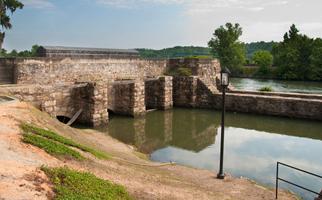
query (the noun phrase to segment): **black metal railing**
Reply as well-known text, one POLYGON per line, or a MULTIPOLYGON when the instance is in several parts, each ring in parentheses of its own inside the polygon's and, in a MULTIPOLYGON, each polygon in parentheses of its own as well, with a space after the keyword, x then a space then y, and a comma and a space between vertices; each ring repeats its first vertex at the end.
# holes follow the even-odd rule
POLYGON ((299 168, 297 168, 287 164, 279 162, 277 162, 276 175, 276 199, 278 199, 278 195, 279 183, 278 185, 279 181, 280 181, 284 182, 296 187, 300 188, 309 192, 315 194, 319 196, 320 194, 320 193, 307 188, 303 186, 297 184, 285 179, 279 177, 279 165, 281 165, 295 170, 298 171, 308 174, 312 176, 317 177, 322 179, 322 176, 306 171, 299 168))

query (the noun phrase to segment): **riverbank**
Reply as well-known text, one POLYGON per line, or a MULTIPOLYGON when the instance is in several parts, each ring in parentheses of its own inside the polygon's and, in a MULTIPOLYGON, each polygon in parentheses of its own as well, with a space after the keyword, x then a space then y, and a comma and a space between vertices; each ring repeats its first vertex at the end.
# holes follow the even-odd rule
MULTIPOLYGON (((53 194, 51 183, 46 176, 39 168, 43 165, 54 167, 60 167, 65 166, 77 170, 90 172, 100 178, 125 186, 130 195, 137 199, 274 199, 274 190, 265 188, 251 181, 244 178, 235 178, 230 176, 224 181, 215 179, 215 173, 206 170, 202 170, 176 165, 164 165, 144 159, 144 155, 137 152, 131 147, 120 142, 108 136, 93 130, 79 130, 64 125, 26 103, 14 102, 10 104, 0 104, 0 149, 2 153, 0 156, 0 199, 46 199, 53 194), (61 160, 51 156, 38 148, 21 142, 22 132, 19 125, 27 122, 32 123, 40 127, 52 130, 81 144, 93 147, 109 154, 113 157, 108 160, 101 160, 82 152, 82 155, 89 159, 84 161, 68 160, 61 160)), ((295 196, 287 192, 281 192, 278 199, 296 199, 295 196)))

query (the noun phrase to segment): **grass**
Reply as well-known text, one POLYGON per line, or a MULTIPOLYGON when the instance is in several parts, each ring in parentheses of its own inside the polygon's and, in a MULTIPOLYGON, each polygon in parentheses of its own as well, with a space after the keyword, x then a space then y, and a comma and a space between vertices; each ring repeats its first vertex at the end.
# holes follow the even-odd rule
POLYGON ((48 153, 57 157, 72 158, 76 159, 77 160, 84 160, 85 158, 78 152, 69 148, 64 145, 42 137, 33 134, 25 133, 23 136, 23 142, 36 146, 44 150, 48 153))
POLYGON ((273 92, 273 89, 271 87, 267 86, 261 88, 257 91, 266 92, 273 92))
POLYGON ((86 152, 90 153, 96 157, 100 159, 108 159, 111 157, 105 153, 91 148, 77 143, 70 139, 64 137, 54 132, 49 130, 45 130, 35 126, 28 124, 22 124, 21 127, 24 131, 26 133, 32 133, 45 138, 55 141, 67 146, 74 147, 83 151, 86 152))
POLYGON ((118 200, 128 200, 132 199, 124 187, 120 185, 114 184, 109 181, 97 178, 97 177, 90 173, 74 171, 66 167, 62 168, 52 168, 42 167, 41 169, 43 170, 53 184, 54 186, 54 192, 56 193, 55 200, 118 200))
POLYGON ((176 68, 169 71, 165 73, 165 75, 172 76, 192 76, 192 70, 190 68, 184 67, 178 67, 180 68, 176 68))

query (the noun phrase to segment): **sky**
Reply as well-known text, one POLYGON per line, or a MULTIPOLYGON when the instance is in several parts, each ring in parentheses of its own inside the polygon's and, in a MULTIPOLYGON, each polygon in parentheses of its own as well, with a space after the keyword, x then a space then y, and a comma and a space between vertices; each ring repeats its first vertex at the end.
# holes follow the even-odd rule
POLYGON ((110 48, 148 48, 159 49, 176 46, 206 46, 216 28, 228 22, 239 23, 243 29, 243 34, 240 40, 244 42, 263 41, 280 41, 285 33, 293 23, 297 25, 298 29, 303 33, 311 37, 322 37, 322 0, 193 0, 21 0, 25 5, 24 10, 17 10, 12 16, 13 29, 6 32, 4 47, 9 50, 15 49, 19 50, 30 49, 33 44, 41 45, 110 48))

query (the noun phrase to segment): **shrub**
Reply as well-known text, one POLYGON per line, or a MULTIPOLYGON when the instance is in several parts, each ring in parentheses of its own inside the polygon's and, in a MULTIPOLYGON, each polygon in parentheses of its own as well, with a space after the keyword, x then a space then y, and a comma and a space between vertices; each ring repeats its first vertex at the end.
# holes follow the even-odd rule
POLYGON ((273 90, 270 86, 266 86, 261 88, 257 91, 266 92, 273 92, 273 90))

